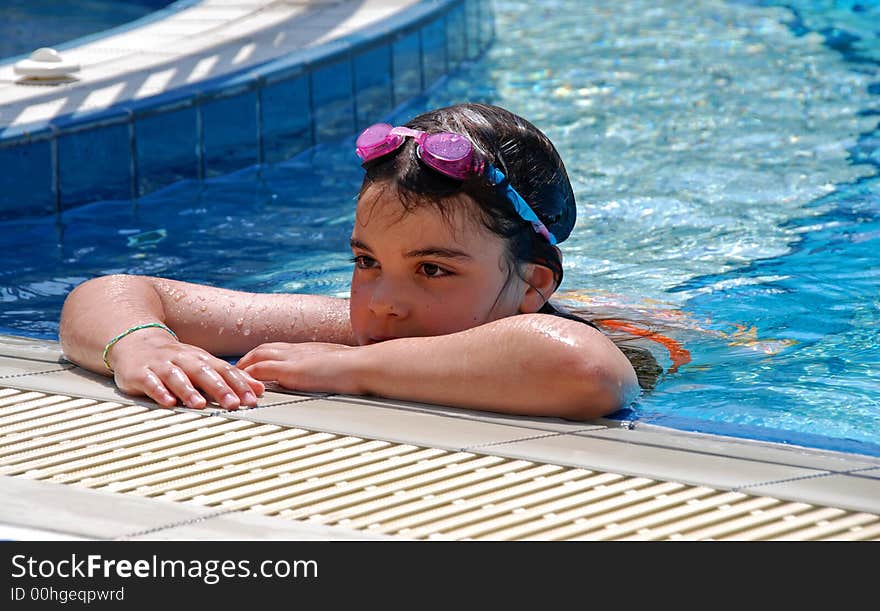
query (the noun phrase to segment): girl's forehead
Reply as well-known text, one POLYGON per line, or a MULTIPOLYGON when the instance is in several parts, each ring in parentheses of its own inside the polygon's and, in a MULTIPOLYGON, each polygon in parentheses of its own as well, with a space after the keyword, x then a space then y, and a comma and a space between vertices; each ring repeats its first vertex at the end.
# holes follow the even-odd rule
POLYGON ((425 231, 448 233, 460 239, 497 237, 487 229, 482 221, 478 206, 467 194, 457 194, 439 201, 412 193, 401 193, 397 186, 385 184, 374 184, 367 188, 360 197, 357 204, 354 233, 363 230, 371 232, 391 229, 397 225, 406 225, 408 231, 419 228, 425 231))
POLYGON ((481 265, 491 265, 493 269, 502 269, 507 258, 507 245, 503 238, 490 231, 467 206, 469 202, 453 200, 443 201, 443 213, 433 201, 403 203, 391 188, 383 193, 371 195, 368 190, 359 201, 351 239, 353 246, 370 249, 377 257, 401 255, 405 257, 418 253, 458 253, 460 262, 463 257, 481 265))

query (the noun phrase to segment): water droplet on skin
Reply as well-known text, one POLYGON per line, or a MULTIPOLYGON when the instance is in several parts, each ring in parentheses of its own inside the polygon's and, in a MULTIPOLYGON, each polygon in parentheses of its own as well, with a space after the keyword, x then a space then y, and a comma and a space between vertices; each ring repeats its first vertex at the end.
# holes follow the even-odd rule
POLYGON ((251 332, 252 331, 248 328, 245 328, 243 331, 243 335, 245 336, 249 336, 251 332))
POLYGON ((225 329, 225 328, 221 326, 218 330, 218 335, 222 335, 225 329))

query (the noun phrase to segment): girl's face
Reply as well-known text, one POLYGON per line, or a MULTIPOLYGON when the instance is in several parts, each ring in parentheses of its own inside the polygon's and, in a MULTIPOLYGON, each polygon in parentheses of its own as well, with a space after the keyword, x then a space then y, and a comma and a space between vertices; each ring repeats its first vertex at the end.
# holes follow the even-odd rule
POLYGON ((484 227, 467 207, 476 205, 467 195, 460 195, 449 218, 442 216, 430 203, 406 213, 393 187, 371 185, 359 200, 351 242, 355 265, 351 284, 350 317, 355 340, 360 346, 394 338, 441 335, 463 330, 518 313, 528 285, 508 265, 504 240, 484 227))

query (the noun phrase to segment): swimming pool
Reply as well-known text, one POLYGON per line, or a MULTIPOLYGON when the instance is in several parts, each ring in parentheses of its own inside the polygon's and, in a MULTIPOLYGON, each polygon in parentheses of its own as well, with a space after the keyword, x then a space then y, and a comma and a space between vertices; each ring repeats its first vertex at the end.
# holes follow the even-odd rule
MULTIPOLYGON (((485 58, 466 67, 397 113, 401 121, 426 108, 465 100, 495 102, 529 118, 550 135, 566 161, 579 201, 579 221, 572 238, 563 244, 567 271, 561 294, 570 305, 594 312, 625 311, 685 343, 694 360, 663 380, 655 392, 615 416, 684 429, 880 456, 880 348, 878 343, 880 206, 878 106, 878 3, 703 1, 687 7, 671 2, 543 2, 537 14, 533 3, 495 0, 497 42, 485 58)), ((345 295, 351 268, 347 244, 361 174, 349 140, 319 147, 283 163, 251 167, 201 182, 184 180, 137 201, 105 201, 67 210, 61 217, 15 219, 0 224, 8 258, 0 274, 0 332, 55 339, 61 302, 69 289, 92 275, 117 272, 152 274, 243 289, 345 295)))
POLYGON ((4 0, 0 9, 0 58, 4 58, 26 54, 39 47, 60 45, 65 42, 121 25, 145 16, 167 5, 171 4, 173 0, 92 0, 62 3, 55 0, 4 0))

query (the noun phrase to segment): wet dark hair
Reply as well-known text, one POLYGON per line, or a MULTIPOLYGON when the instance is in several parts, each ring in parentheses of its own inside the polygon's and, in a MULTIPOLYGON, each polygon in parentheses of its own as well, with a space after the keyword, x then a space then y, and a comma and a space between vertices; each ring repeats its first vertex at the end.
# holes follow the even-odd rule
MULTIPOLYGON (((549 138, 530 122, 504 108, 483 104, 465 103, 432 110, 413 118, 405 126, 430 133, 451 132, 467 137, 483 160, 498 168, 560 243, 569 236, 576 220, 576 204, 574 194, 562 160, 549 138)), ((396 188, 406 211, 428 204, 434 205, 447 219, 451 214, 451 206, 461 205, 455 197, 462 193, 470 196, 479 206, 479 219, 487 229, 503 238, 508 246, 509 257, 516 270, 521 263, 534 263, 551 268, 558 288, 563 274, 560 252, 532 229, 532 225, 521 218, 499 188, 491 184, 484 175, 461 181, 448 177, 430 168, 419 160, 415 140, 408 139, 396 152, 363 164, 366 171, 360 191, 360 197, 375 183, 386 183, 396 188)))

